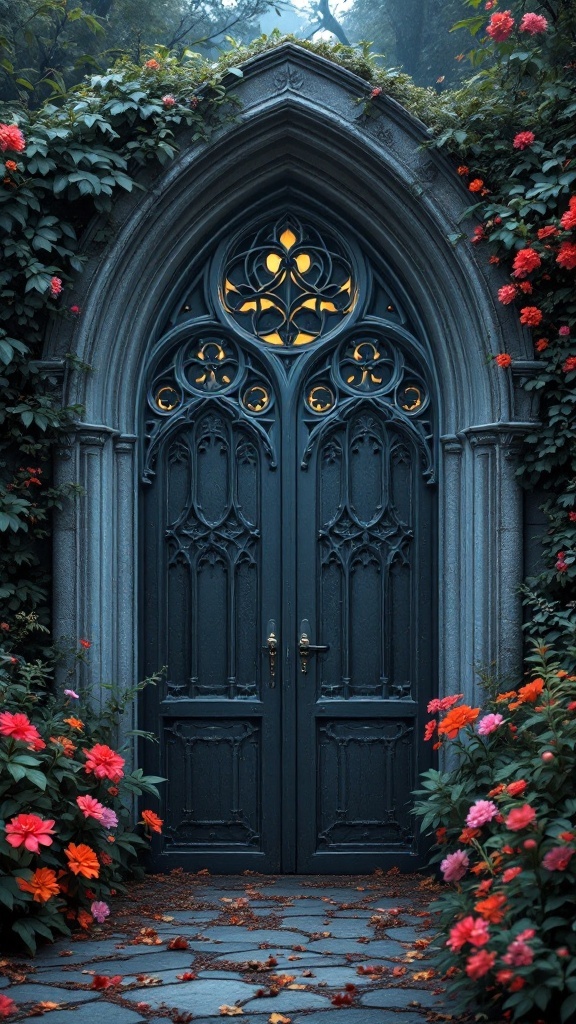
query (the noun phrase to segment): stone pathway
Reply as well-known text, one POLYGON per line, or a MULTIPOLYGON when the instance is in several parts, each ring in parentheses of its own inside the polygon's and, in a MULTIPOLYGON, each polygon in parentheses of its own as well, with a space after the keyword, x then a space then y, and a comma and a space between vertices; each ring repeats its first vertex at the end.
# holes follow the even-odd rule
POLYGON ((433 918, 428 908, 435 884, 422 876, 374 875, 369 877, 267 876, 248 874, 240 877, 197 875, 175 872, 132 885, 128 896, 117 901, 111 920, 89 937, 81 934, 42 949, 33 960, 3 960, 0 969, 0 990, 18 1004, 14 1020, 45 1013, 49 1024, 140 1024, 170 1020, 177 1024, 209 1024, 229 1016, 241 1024, 334 1024, 333 1014, 337 1011, 342 1024, 423 1024, 427 1021, 456 1020, 445 1009, 444 989, 433 967, 433 918))

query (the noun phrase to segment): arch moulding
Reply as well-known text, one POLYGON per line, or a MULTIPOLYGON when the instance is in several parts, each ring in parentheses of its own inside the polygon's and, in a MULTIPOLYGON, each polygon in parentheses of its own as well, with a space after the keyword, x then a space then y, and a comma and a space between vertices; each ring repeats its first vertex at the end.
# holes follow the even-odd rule
POLYGON ((248 62, 234 91, 240 104, 235 119, 220 127, 208 145, 180 137, 180 153, 170 166, 140 179, 145 190, 119 200, 113 211, 114 237, 105 244, 96 242, 98 223, 86 234, 85 251, 89 258, 74 298, 84 312, 69 334, 51 332, 44 359, 57 362, 69 351, 93 368, 91 374, 72 374, 65 379, 64 401, 82 403, 85 414, 74 435, 56 451, 56 480, 80 482, 86 495, 59 514, 55 532, 55 635, 88 636, 93 644, 90 665, 81 667, 89 682, 115 682, 126 687, 138 680, 137 641, 141 595, 138 576, 139 423, 145 367, 167 309, 179 298, 188 266, 240 211, 301 196, 353 227, 384 263, 417 312, 436 376, 439 426, 438 677, 439 693, 464 692, 472 702, 476 697, 475 667, 491 665, 504 677, 518 673, 521 649, 522 500, 515 478, 515 457, 520 437, 534 423, 519 378, 531 372, 531 348, 510 311, 495 305, 499 276, 464 236, 454 245, 470 197, 442 155, 422 148, 427 130, 394 101, 383 96, 371 101, 372 117, 361 112, 369 86, 355 75, 297 46, 287 43, 248 62), (515 376, 487 367, 487 357, 505 350, 514 356, 515 376))

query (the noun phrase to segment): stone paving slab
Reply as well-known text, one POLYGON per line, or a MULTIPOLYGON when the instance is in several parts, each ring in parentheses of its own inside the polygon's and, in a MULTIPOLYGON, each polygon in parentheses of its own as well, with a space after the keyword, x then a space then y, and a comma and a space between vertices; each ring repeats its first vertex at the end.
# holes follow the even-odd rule
MULTIPOLYGON (((8 993, 18 1006, 43 1001, 53 1001, 63 1003, 82 1003, 100 999, 101 993, 97 991, 71 990, 44 984, 25 983, 10 986, 8 993)), ((62 981, 66 980, 65 976, 62 981)))
MULTIPOLYGON (((49 1021, 52 1024, 150 1024, 139 1012, 107 1002, 106 1004, 100 1003, 97 1011, 95 1007, 80 1007, 74 1010, 61 1010, 51 1011, 45 1018, 45 1024, 49 1021)), ((162 1024, 169 1024, 164 1017, 162 1024)), ((36 1021, 41 1018, 31 1018, 36 1021)))
POLYGON ((219 1016, 219 1009, 222 1004, 230 1005, 252 999, 258 986, 237 980, 210 979, 198 980, 151 988, 143 987, 124 993, 125 998, 135 1002, 145 1002, 156 1009, 163 1004, 199 1015, 212 1016, 219 1016))

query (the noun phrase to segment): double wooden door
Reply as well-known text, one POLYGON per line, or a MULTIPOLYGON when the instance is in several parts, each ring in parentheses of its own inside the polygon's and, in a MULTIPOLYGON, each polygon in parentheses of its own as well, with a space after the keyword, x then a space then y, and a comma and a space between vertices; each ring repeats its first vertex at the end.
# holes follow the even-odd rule
MULTIPOLYGON (((162 834, 155 865, 226 872, 361 872, 394 865, 409 869, 417 863, 418 851, 410 805, 419 770, 426 766, 421 734, 434 673, 434 495, 429 425, 421 416, 431 397, 401 329, 375 317, 323 338, 313 331, 324 311, 307 305, 278 344, 265 321, 252 343, 233 321, 253 311, 240 309, 234 268, 226 275, 228 323, 207 316, 174 328, 150 375, 149 404, 159 412, 150 429, 147 481, 143 502, 143 653, 147 672, 166 665, 166 681, 145 694, 145 727, 159 735, 158 747, 147 746, 148 766, 165 778, 162 834)), ((276 248, 288 267, 289 246, 278 241, 296 228, 276 232, 276 248)), ((312 247, 304 233, 299 252, 312 247)))

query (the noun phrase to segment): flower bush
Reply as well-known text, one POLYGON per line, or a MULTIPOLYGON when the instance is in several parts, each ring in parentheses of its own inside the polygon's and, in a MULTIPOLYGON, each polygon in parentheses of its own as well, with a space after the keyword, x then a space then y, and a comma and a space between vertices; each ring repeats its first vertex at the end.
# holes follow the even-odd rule
POLYGON ((576 724, 575 675, 569 675, 553 651, 540 643, 529 657, 532 679, 515 689, 499 692, 487 682, 487 701, 483 710, 462 704, 462 694, 431 702, 428 738, 458 754, 457 766, 448 772, 429 771, 424 774, 416 808, 424 829, 433 828, 435 841, 433 857, 447 886, 436 905, 441 914, 441 961, 450 990, 465 1004, 486 1011, 492 1020, 570 1022, 576 1020, 576 823, 576 724))
POLYGON ((89 701, 67 688, 60 697, 51 694, 51 668, 47 659, 26 663, 5 645, 0 648, 0 941, 16 935, 32 953, 38 940, 47 940, 78 927, 86 930, 109 917, 109 897, 123 888, 123 880, 135 874, 139 852, 146 850, 152 831, 159 832, 163 823, 153 811, 143 811, 139 829, 134 830, 133 802, 143 794, 158 796, 156 777, 144 776, 141 770, 128 772, 125 757, 111 746, 114 729, 125 704, 135 696, 132 690, 119 701, 113 693, 103 709, 96 713, 89 701))

